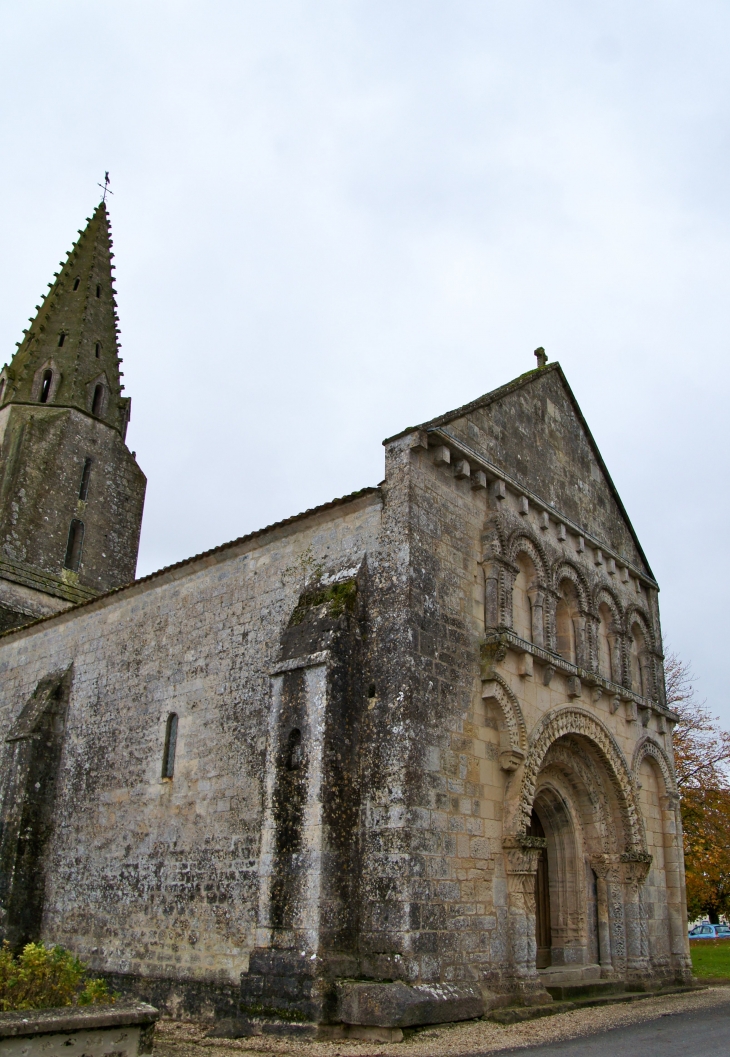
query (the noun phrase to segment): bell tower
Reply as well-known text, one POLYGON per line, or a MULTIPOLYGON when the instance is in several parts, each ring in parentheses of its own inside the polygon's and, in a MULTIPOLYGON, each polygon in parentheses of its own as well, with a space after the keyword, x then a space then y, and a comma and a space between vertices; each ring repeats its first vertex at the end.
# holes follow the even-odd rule
POLYGON ((122 393, 110 226, 106 203, 101 202, 54 277, 10 364, 0 372, 0 631, 68 607, 134 580, 147 479, 124 442, 132 401, 122 393))

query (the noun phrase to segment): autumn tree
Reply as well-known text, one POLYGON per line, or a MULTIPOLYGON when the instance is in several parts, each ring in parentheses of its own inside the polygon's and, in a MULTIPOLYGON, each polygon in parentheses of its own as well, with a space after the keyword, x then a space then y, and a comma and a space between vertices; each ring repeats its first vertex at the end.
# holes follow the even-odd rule
POLYGON ((723 730, 704 702, 699 700, 693 685, 691 668, 675 654, 668 654, 665 663, 667 704, 679 717, 673 736, 677 780, 681 801, 681 812, 683 827, 688 911, 690 920, 705 913, 715 923, 720 913, 730 913, 730 732, 723 730))

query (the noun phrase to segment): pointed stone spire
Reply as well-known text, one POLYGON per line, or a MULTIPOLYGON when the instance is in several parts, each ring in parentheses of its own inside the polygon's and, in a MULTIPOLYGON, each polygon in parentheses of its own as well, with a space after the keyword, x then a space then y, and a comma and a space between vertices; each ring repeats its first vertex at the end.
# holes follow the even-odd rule
POLYGON ((109 217, 104 202, 100 203, 55 276, 10 364, 0 371, 0 631, 89 598, 134 579, 146 483, 146 479, 125 442, 130 402, 121 392, 109 217))
POLYGON ((122 396, 116 305, 113 283, 112 244, 107 204, 101 202, 69 252, 36 313, 11 363, 0 372, 0 404, 42 402, 58 407, 73 407, 94 416, 125 435, 130 409, 130 399, 122 396))

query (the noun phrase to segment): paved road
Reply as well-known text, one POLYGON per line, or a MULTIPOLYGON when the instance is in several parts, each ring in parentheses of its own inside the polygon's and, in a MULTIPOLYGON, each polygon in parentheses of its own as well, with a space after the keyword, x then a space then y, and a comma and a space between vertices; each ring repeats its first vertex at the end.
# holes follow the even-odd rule
POLYGON ((557 1043, 546 1044, 535 1047, 503 1051, 500 1057, 510 1054, 533 1057, 614 1057, 730 1057, 730 1002, 704 1010, 690 1013, 665 1014, 654 1020, 557 1043))

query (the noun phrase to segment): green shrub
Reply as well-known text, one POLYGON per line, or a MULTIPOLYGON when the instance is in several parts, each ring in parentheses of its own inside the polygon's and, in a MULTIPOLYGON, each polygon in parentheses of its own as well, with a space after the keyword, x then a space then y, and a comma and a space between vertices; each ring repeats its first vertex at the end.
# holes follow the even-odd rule
POLYGON ((47 947, 43 944, 29 943, 16 958, 6 940, 0 949, 0 1011, 35 1009, 73 1005, 87 1005, 97 1003, 114 1003, 115 997, 102 979, 86 979, 87 967, 74 955, 60 946, 47 947))

